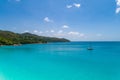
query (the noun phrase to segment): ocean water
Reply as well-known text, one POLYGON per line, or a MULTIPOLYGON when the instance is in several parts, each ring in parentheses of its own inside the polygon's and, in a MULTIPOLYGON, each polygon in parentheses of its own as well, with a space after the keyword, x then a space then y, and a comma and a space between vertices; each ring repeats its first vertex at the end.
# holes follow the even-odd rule
POLYGON ((87 48, 89 44, 88 42, 69 42, 67 43, 58 43, 38 44, 33 44, 18 46, 4 46, 0 47, 0 80, 120 80, 120 42, 92 42, 92 47, 93 45, 94 50, 90 51, 87 50, 87 48))

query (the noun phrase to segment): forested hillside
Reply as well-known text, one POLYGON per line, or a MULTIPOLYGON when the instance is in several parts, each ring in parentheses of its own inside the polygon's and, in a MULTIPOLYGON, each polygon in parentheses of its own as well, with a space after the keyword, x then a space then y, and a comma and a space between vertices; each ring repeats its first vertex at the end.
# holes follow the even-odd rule
POLYGON ((37 43, 41 43, 56 42, 69 42, 69 40, 62 38, 49 37, 34 35, 36 34, 26 33, 21 33, 23 34, 15 33, 10 31, 6 31, 0 30, 0 45, 8 45, 23 44, 28 44, 37 43))

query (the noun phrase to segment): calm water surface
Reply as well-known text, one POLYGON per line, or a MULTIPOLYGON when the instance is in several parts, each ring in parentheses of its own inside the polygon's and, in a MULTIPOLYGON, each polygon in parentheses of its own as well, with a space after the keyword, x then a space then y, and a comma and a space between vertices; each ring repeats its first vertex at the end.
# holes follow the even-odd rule
POLYGON ((85 48, 87 48, 89 44, 88 42, 72 42, 68 43, 59 43, 39 44, 34 44, 18 46, 6 46, 0 47, 0 80, 120 80, 120 42, 92 42, 94 49, 93 51, 89 51, 85 48))

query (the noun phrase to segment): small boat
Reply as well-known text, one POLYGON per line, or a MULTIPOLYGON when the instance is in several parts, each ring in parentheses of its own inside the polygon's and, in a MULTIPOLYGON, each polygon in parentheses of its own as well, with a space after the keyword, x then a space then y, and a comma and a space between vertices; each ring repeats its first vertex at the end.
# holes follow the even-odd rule
POLYGON ((92 47, 88 47, 87 50, 93 50, 93 48, 92 47))
POLYGON ((87 47, 87 50, 93 50, 93 48, 90 42, 88 49, 87 47))

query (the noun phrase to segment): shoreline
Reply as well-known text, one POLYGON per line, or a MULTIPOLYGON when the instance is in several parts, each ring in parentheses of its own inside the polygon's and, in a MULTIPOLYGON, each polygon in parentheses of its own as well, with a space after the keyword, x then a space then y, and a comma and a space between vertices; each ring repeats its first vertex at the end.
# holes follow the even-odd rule
MULTIPOLYGON (((67 43, 65 42, 49 42, 45 43, 31 43, 19 44, 6 45, 2 45, 4 44, 0 45, 0 47, 5 46, 19 46, 23 45, 36 44, 42 44, 55 43, 67 43)), ((78 42, 83 43, 87 43, 91 42, 96 43, 105 43, 103 42, 112 43, 112 42, 116 43, 120 42, 120 41, 70 41, 73 42, 77 43, 78 42)))

